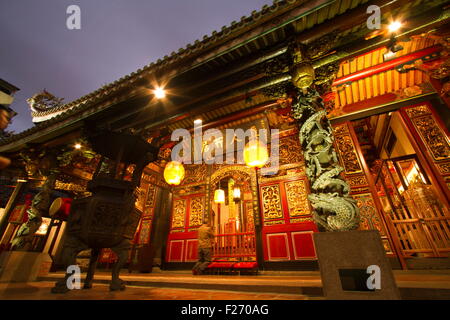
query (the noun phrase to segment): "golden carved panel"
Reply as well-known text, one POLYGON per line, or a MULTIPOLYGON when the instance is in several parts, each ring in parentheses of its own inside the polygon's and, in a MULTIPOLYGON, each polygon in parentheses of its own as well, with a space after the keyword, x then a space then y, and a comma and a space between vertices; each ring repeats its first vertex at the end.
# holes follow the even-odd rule
POLYGON ((285 185, 286 190, 289 213, 290 217, 295 217, 307 215, 311 215, 309 204, 307 197, 307 192, 306 185, 304 180, 299 180, 291 182, 286 182, 285 185))
POLYGON ((253 206, 251 202, 245 202, 245 208, 246 226, 246 231, 254 231, 254 215, 253 206))
POLYGON ((299 140, 298 136, 292 136, 281 139, 280 138, 279 155, 279 165, 282 165, 296 163, 304 161, 303 152, 299 140))
POLYGON ((155 186, 150 184, 148 187, 147 193, 147 197, 145 203, 145 208, 152 207, 152 209, 155 205, 155 200, 156 190, 155 186))
POLYGON ((152 218, 155 205, 155 203, 156 189, 154 185, 149 185, 147 190, 146 197, 144 204, 143 214, 142 218, 147 218, 151 219, 152 218))
POLYGON ((207 170, 207 165, 202 164, 200 165, 185 165, 185 171, 186 169, 185 177, 181 185, 185 185, 197 183, 202 183, 206 180, 207 170))
POLYGON ((356 176, 352 176, 350 177, 348 176, 347 175, 346 180, 350 186, 350 187, 363 186, 368 185, 368 183, 366 177, 363 175, 358 175, 356 176))
POLYGON ((354 144, 350 135, 340 135, 335 137, 337 148, 343 163, 343 165, 347 174, 350 174, 362 172, 362 168, 358 158, 354 144))
POLYGON ((431 154, 434 160, 438 161, 450 158, 450 146, 448 138, 438 125, 432 115, 427 115, 422 117, 413 119, 412 120, 413 123, 431 154))
POLYGON ((437 166, 439 170, 442 175, 446 175, 450 174, 450 162, 445 162, 447 163, 441 163, 437 165, 437 166))
POLYGON ((269 186, 265 186, 261 188, 262 194, 263 209, 263 214, 264 220, 276 219, 283 218, 283 214, 281 200, 279 185, 273 185, 269 186))
POLYGON ((190 206, 190 208, 189 227, 194 227, 199 226, 203 223, 202 222, 204 207, 204 197, 196 197, 191 199, 190 206))
POLYGON ((338 125, 333 128, 334 134, 335 135, 343 134, 344 133, 348 133, 349 131, 347 124, 341 124, 343 125, 338 125))
POLYGON ((172 224, 172 228, 180 228, 184 227, 185 223, 186 207, 186 200, 184 199, 178 199, 174 201, 173 207, 172 224))
POLYGON ((377 230, 380 232, 381 236, 385 236, 384 228, 381 221, 371 194, 367 193, 368 194, 354 195, 353 197, 356 201, 358 207, 360 211, 360 225, 359 230, 377 230))
POLYGON ((414 118, 420 116, 428 114, 432 114, 426 105, 422 105, 424 106, 419 106, 411 108, 406 109, 406 112, 410 118, 414 118))

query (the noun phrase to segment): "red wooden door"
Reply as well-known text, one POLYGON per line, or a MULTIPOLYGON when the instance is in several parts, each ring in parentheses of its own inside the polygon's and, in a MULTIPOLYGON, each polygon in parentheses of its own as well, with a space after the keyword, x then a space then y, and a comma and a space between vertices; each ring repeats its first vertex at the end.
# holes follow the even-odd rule
POLYGON ((269 262, 276 261, 284 261, 309 260, 316 259, 316 255, 312 236, 313 232, 317 232, 317 225, 312 221, 311 210, 307 196, 309 192, 308 183, 305 177, 299 178, 298 177, 276 181, 261 184, 259 189, 260 193, 260 204, 263 223, 262 234, 264 254, 264 260, 269 262))
POLYGON ((202 223, 203 212, 205 205, 205 194, 196 194, 194 195, 181 196, 173 199, 173 206, 171 218, 170 232, 167 241, 166 262, 193 262, 197 261, 197 247, 198 243, 197 238, 197 229, 202 223))

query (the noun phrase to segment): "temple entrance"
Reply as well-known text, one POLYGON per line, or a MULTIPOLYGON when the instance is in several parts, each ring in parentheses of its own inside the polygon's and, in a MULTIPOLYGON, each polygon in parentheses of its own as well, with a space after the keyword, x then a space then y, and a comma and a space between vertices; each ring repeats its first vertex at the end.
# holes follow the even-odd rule
POLYGON ((223 259, 237 261, 256 261, 256 247, 255 232, 253 200, 254 200, 253 193, 256 189, 251 182, 251 178, 246 169, 234 166, 230 169, 226 168, 220 169, 214 174, 210 185, 211 195, 209 200, 211 206, 210 221, 215 233, 216 237, 213 256, 217 259, 223 259))
POLYGON ((180 269, 191 268, 190 264, 197 262, 198 249, 197 230, 203 222, 209 223, 213 228, 216 240, 213 255, 214 260, 241 261, 256 261, 255 216, 259 213, 256 192, 256 175, 255 171, 243 165, 221 165, 215 164, 210 166, 202 165, 194 165, 186 166, 188 174, 185 181, 187 185, 173 190, 172 211, 165 257, 166 267, 180 269), (214 201, 214 194, 217 189, 222 189, 223 202, 214 201), (189 184, 196 177, 200 177, 195 183, 189 184), (234 191, 239 189, 239 195, 234 191))
POLYGON ((449 241, 450 231, 448 210, 439 202, 430 182, 415 155, 401 157, 383 160, 378 173, 376 183, 377 190, 384 210, 397 232, 404 256, 442 257, 447 255, 449 251, 449 241))
MULTIPOLYGON (((361 120, 353 121, 352 125, 359 147, 375 184, 375 193, 379 200, 383 218, 396 249, 397 253, 401 259, 448 257, 450 250, 450 215, 446 193, 440 182, 444 179, 433 167, 435 164, 432 154, 426 143, 432 136, 421 136, 409 117, 411 109, 405 108, 399 111, 376 115, 361 120)), ((442 132, 442 140, 446 145, 441 144, 440 148, 449 148, 445 138, 444 130, 437 122, 428 122, 436 128, 433 132, 434 140, 439 140, 438 134, 442 132)), ((422 110, 427 110, 419 120, 423 121, 424 117, 432 117, 431 106, 421 106, 422 110)))

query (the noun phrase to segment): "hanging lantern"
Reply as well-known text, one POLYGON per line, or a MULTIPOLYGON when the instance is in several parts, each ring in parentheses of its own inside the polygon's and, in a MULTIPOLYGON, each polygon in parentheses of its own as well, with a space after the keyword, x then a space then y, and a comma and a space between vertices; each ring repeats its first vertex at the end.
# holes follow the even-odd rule
POLYGON ((260 168, 264 166, 268 161, 269 157, 266 145, 258 140, 253 140, 248 143, 245 147, 243 153, 245 162, 247 166, 260 168))
POLYGON ((233 200, 235 201, 239 201, 241 197, 241 192, 239 187, 235 187, 233 190, 233 200))
POLYGON ((185 174, 185 170, 183 165, 179 162, 175 161, 168 162, 164 170, 164 178, 166 182, 170 185, 179 185, 184 178, 185 174))
POLYGON ((216 189, 214 195, 214 202, 217 203, 225 203, 225 191, 221 189, 216 189))

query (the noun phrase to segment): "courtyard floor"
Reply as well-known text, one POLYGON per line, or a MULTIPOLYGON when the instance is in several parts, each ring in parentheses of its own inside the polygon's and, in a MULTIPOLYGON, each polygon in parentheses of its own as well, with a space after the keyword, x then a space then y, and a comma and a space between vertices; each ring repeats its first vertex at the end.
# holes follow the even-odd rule
MULTIPOLYGON (((95 274, 93 289, 87 290, 73 290, 65 294, 51 294, 50 290, 55 281, 63 277, 63 272, 51 273, 35 282, 19 283, 0 283, 0 300, 320 300, 324 299, 322 289, 322 284, 319 272, 264 272, 256 276, 246 275, 210 275, 194 276, 189 273, 169 272, 142 274, 122 272, 120 277, 128 283, 125 291, 110 292, 108 285, 110 278, 110 272, 100 271, 95 274)), ((394 271, 395 278, 403 299, 450 299, 450 270, 429 270, 427 271, 394 271)), ((81 278, 83 282, 85 274, 82 274, 81 278)))

